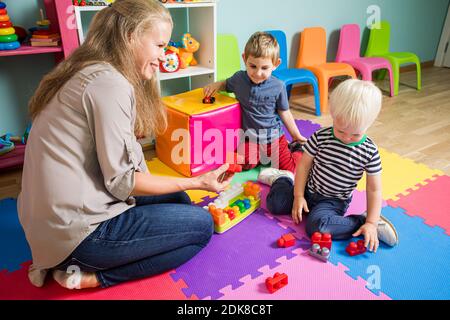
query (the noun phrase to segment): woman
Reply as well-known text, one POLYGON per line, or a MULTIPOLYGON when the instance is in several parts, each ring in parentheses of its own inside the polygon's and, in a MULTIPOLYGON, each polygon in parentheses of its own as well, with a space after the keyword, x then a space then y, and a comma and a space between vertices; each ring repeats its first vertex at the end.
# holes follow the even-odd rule
POLYGON ((160 99, 155 75, 172 31, 173 23, 169 12, 159 2, 152 0, 117 0, 113 5, 101 11, 95 16, 85 42, 70 57, 44 78, 30 102, 30 108, 33 124, 26 151, 21 192, 18 203, 19 217, 32 251, 33 263, 28 276, 34 285, 42 287, 47 270, 53 269, 53 277, 64 288, 77 288, 108 287, 122 282, 154 275, 177 267, 190 259, 206 246, 213 234, 213 223, 209 214, 201 208, 192 206, 185 190, 196 189, 220 192, 229 184, 231 177, 221 184, 218 177, 228 169, 227 165, 202 177, 187 179, 177 179, 153 176, 148 172, 142 150, 135 137, 164 131, 167 124, 166 115, 160 99))

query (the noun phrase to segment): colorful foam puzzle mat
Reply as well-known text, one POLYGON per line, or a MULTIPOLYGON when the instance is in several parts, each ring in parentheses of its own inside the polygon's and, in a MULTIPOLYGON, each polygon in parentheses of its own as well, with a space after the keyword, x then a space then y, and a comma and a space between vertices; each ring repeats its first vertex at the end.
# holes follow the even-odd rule
MULTIPOLYGON (((132 299, 183 300, 187 299, 268 300, 332 299, 341 300, 369 300, 450 299, 450 265, 449 202, 447 194, 450 184, 450 178, 442 173, 385 150, 381 149, 383 168, 383 215, 393 222, 399 234, 399 245, 393 248, 382 245, 377 252, 351 257, 344 251, 349 241, 334 241, 329 261, 325 263, 317 260, 307 254, 310 244, 303 223, 296 225, 289 216, 274 216, 267 212, 263 198, 261 208, 234 228, 221 235, 215 234, 206 248, 184 265, 157 276, 122 284, 111 288, 74 291, 64 289, 49 278, 43 288, 32 287, 27 277, 27 269, 31 262, 31 254, 17 216, 17 199, 0 199, 0 299, 19 299, 64 300, 68 299, 109 300, 132 299), (289 284, 271 295, 265 287, 265 279, 277 272, 288 274, 289 284), (279 248, 276 243, 278 238, 287 233, 293 234, 297 240, 295 246, 288 248, 279 248)), ((354 193, 352 202, 346 215, 358 215, 364 213, 366 207, 365 185, 363 181, 354 193)), ((149 169, 154 174, 176 177, 181 176, 157 159, 148 162, 149 169)), ((190 195, 194 205, 203 206, 218 196, 214 193, 191 191, 190 195)), ((308 137, 321 127, 309 121, 296 121, 302 133, 308 137)), ((234 183, 257 180, 259 169, 235 175, 234 183)), ((269 188, 264 186, 261 193, 267 195, 269 188)))

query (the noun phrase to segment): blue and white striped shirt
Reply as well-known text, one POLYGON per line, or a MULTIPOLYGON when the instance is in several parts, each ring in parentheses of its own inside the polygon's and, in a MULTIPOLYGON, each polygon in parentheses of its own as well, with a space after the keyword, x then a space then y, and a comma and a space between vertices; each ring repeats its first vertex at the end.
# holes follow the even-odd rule
POLYGON ((313 163, 307 183, 307 187, 310 192, 317 193, 327 197, 337 198, 345 200, 350 198, 358 183, 365 171, 369 175, 377 175, 381 173, 382 169, 380 156, 377 147, 371 139, 367 137, 361 144, 354 146, 347 145, 335 138, 332 127, 318 130, 310 139, 305 146, 305 150, 310 156, 315 157, 313 163))

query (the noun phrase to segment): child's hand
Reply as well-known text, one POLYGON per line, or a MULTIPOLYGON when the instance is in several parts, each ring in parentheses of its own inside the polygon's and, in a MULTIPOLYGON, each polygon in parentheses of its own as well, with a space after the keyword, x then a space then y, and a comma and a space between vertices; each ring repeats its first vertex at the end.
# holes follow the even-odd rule
POLYGON ((379 242, 377 234, 377 226, 371 223, 365 223, 355 234, 354 232, 353 237, 357 237, 361 235, 361 234, 364 236, 365 240, 365 247, 369 249, 371 251, 376 253, 377 250, 379 246, 379 242))
POLYGON ((292 212, 292 217, 295 224, 300 224, 298 223, 302 222, 302 217, 303 211, 309 213, 309 211, 306 199, 303 197, 295 197, 294 200, 292 212))
POLYGON ((210 84, 205 87, 204 88, 204 93, 205 97, 210 97, 217 93, 220 90, 222 83, 218 82, 220 83, 214 83, 210 84))
POLYGON ((295 141, 299 141, 301 144, 305 144, 307 142, 307 138, 304 138, 306 137, 300 135, 295 141))

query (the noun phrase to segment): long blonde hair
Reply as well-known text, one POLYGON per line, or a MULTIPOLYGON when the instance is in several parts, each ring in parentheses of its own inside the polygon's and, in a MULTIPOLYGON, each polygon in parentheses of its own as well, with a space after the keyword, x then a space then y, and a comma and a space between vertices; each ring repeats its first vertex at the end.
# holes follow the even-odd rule
POLYGON ((135 135, 140 136, 163 133, 167 126, 167 115, 161 100, 156 77, 144 81, 137 68, 132 43, 138 42, 141 35, 153 29, 155 25, 164 21, 173 25, 172 19, 168 10, 156 0, 116 0, 113 5, 98 12, 91 23, 89 32, 84 43, 71 54, 68 59, 62 62, 52 71, 43 78, 29 104, 31 118, 33 119, 41 112, 64 85, 69 80, 79 71, 86 67, 94 64, 107 62, 117 69, 131 84, 134 88, 136 99, 137 114, 135 128, 135 135))

